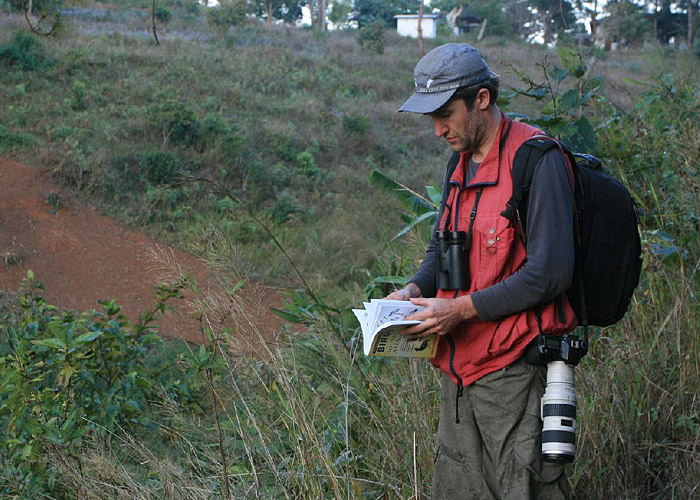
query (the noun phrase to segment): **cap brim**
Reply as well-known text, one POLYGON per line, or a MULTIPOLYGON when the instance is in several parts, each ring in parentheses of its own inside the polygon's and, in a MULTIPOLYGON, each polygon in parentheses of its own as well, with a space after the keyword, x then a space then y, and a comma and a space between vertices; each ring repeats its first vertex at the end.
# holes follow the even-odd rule
POLYGON ((415 92, 403 105, 399 110, 399 112, 408 112, 424 114, 431 113, 443 106, 452 96, 455 93, 456 89, 452 89, 444 92, 428 93, 423 93, 415 92))

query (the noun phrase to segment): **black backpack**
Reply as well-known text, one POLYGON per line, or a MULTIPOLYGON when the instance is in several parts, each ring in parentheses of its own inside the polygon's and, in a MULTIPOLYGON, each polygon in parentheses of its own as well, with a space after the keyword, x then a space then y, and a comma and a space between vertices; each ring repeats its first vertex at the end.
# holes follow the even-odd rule
POLYGON ((574 154, 563 145, 552 138, 539 136, 526 141, 518 150, 514 158, 512 172, 513 194, 502 214, 513 221, 519 212, 524 228, 527 201, 535 167, 544 153, 558 147, 568 158, 574 172, 574 202, 576 213, 576 265, 572 286, 565 292, 581 326, 586 330, 589 325, 608 326, 620 320, 628 309, 634 290, 638 284, 642 266, 640 237, 638 227, 639 221, 634 202, 628 190, 618 181, 602 172, 600 160, 590 155, 574 154))

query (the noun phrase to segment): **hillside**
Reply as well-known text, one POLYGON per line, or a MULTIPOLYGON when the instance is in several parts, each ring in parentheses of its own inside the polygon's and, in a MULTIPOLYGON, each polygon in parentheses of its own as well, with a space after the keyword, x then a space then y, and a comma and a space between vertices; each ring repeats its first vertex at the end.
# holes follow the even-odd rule
MULTIPOLYGON (((146 10, 105 5, 71 13, 69 31, 45 41, 6 28, 22 28, 22 19, 0 14, 0 151, 19 178, 1 189, 24 185, 30 201, 0 205, 0 226, 19 232, 31 219, 36 229, 5 273, 17 273, 30 262, 54 283, 50 302, 69 301, 48 251, 89 268, 85 255, 95 255, 92 296, 121 293, 132 282, 106 266, 109 259, 133 269, 134 290, 147 290, 155 278, 178 271, 172 260, 154 274, 141 256, 147 247, 168 244, 179 257, 223 286, 216 294, 194 287, 184 289, 202 321, 205 342, 200 346, 162 345, 147 326, 120 318, 112 308, 79 316, 42 300, 30 288, 4 318, 0 339, 0 447, 0 496, 103 499, 113 498, 408 499, 428 498, 440 380, 430 365, 358 356, 358 328, 348 308, 387 291, 416 268, 428 237, 429 223, 393 237, 426 209, 412 197, 385 188, 397 179, 421 195, 440 181, 446 152, 426 119, 395 112, 412 88, 411 71, 419 55, 416 43, 385 32, 382 54, 359 45, 356 31, 328 33, 254 24, 215 30, 200 13, 174 8, 173 20, 157 47, 148 33, 146 10), (285 290, 284 317, 299 327, 264 325, 265 314, 244 296, 250 281, 285 290), (29 249, 40 243, 48 250, 36 256, 29 249), (260 348, 250 355, 251 338, 260 348), (110 234, 94 233, 95 224, 110 234)), ((700 234, 700 91, 697 59, 662 47, 608 54, 592 47, 552 50, 492 38, 480 45, 490 65, 503 76, 502 108, 522 114, 603 158, 607 171, 630 189, 638 205, 644 256, 643 276, 627 316, 615 326, 593 331, 591 350, 577 369, 577 459, 568 472, 577 500, 695 498, 698 488, 700 393, 700 234)))
MULTIPOLYGON (((0 157, 0 250, 5 264, 0 267, 0 291, 5 295, 4 306, 9 307, 28 271, 32 270, 45 287, 44 299, 61 308, 84 312, 99 307, 98 300, 116 299, 126 316, 135 319, 149 309, 156 300, 155 287, 164 281, 174 281, 180 278, 179 274, 188 274, 197 280, 199 288, 219 290, 220 286, 203 261, 189 253, 174 249, 142 233, 118 226, 113 220, 100 214, 92 207, 76 199, 50 181, 47 171, 0 157)), ((190 318, 192 294, 174 303, 174 310, 157 320, 159 331, 165 336, 197 343, 203 341, 199 322, 190 318)), ((250 283, 243 293, 249 301, 258 302, 266 325, 271 329, 279 328, 279 322, 265 307, 280 307, 280 298, 275 291, 250 283)))

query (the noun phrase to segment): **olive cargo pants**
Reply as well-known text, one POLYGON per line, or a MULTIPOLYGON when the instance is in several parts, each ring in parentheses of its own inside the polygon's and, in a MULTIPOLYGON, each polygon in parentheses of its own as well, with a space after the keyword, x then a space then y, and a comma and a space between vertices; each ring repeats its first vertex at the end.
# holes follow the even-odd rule
POLYGON ((546 381, 546 367, 533 366, 520 359, 508 367, 485 376, 465 388, 458 404, 460 424, 455 423, 457 386, 443 373, 441 403, 433 481, 433 500, 567 500, 571 496, 563 466, 544 462, 541 458, 541 436, 540 401, 546 381))

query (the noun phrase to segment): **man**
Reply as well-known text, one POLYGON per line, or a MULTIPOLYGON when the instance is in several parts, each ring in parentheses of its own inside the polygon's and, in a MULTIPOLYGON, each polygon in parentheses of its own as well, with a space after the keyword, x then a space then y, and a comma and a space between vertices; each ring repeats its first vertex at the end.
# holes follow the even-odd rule
POLYGON ((449 44, 437 47, 420 60, 415 69, 415 92, 399 110, 430 116, 437 136, 445 139, 453 151, 447 171, 436 231, 460 231, 466 235, 466 270, 462 270, 458 289, 436 287, 436 240, 434 236, 418 271, 405 288, 388 295, 389 299, 409 300, 427 308, 411 317, 422 322, 405 330, 406 334, 417 336, 436 334, 442 337, 433 364, 443 372, 441 405, 433 483, 434 500, 544 500, 569 498, 569 487, 561 465, 546 463, 541 458, 540 399, 544 391, 546 368, 525 363, 523 356, 528 346, 541 331, 552 336, 568 332, 576 327, 576 317, 564 293, 571 283, 574 266, 573 201, 570 170, 563 155, 556 149, 545 154, 536 168, 527 205, 526 227, 501 215, 512 193, 511 163, 519 146, 541 131, 508 118, 496 106, 500 78, 488 68, 479 51, 466 44, 449 44))

